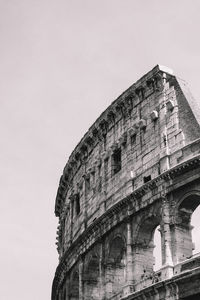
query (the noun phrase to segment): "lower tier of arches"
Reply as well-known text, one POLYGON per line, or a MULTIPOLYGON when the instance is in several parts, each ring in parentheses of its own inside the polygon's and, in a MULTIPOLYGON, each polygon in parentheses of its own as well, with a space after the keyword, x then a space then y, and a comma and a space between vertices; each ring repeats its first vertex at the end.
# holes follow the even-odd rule
POLYGON ((75 257, 73 266, 66 272, 64 277, 56 292, 55 300, 103 300, 108 299, 117 300, 142 290, 149 286, 168 280, 177 276, 190 269, 200 268, 200 257, 198 256, 192 259, 194 246, 192 238, 192 228, 191 221, 193 213, 199 207, 200 201, 200 180, 186 186, 180 190, 172 192, 152 203, 146 208, 120 222, 111 230, 105 235, 100 238, 89 250, 79 257, 75 257), (160 238, 161 242, 160 251, 162 259, 162 265, 160 270, 156 271, 155 268, 156 255, 154 252, 154 235, 155 231, 159 226, 160 238))

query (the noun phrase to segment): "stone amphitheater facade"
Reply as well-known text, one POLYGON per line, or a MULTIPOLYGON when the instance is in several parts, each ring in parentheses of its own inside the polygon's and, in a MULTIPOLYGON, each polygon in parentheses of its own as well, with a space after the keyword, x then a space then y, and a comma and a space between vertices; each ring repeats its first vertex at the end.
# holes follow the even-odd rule
POLYGON ((191 95, 186 83, 175 76, 170 69, 157 65, 129 88, 105 110, 91 127, 71 154, 60 179, 55 206, 55 213, 59 220, 57 235, 57 247, 59 255, 59 262, 55 275, 52 288, 52 300, 97 300, 110 299, 114 300, 179 299, 200 299, 200 254, 193 255, 191 215, 200 203, 200 106, 191 95), (153 243, 155 229, 160 225, 162 266, 158 271, 154 271, 153 243))

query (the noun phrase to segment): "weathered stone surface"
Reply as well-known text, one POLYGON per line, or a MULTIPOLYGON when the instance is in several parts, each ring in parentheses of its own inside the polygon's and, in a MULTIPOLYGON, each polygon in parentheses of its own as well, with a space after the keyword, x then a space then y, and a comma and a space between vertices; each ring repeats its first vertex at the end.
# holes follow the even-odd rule
POLYGON ((176 78, 171 70, 165 67, 156 66, 116 99, 101 115, 91 127, 71 154, 61 177, 56 199, 55 213, 59 220, 57 235, 57 247, 60 261, 56 271, 52 289, 52 300, 60 300, 151 299, 199 299, 200 291, 200 257, 192 256, 193 244, 191 234, 191 215, 200 203, 200 111, 198 103, 192 97, 185 83, 176 78), (162 267, 158 272, 154 271, 153 243, 154 231, 160 225, 162 258, 162 267))

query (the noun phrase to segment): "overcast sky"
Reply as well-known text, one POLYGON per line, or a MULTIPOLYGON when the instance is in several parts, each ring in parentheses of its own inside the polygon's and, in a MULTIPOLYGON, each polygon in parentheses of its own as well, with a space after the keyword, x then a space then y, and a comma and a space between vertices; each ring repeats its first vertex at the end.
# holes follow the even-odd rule
POLYGON ((0 211, 1 252, 0 259, 0 300, 50 300, 51 285, 58 260, 55 243, 57 220, 54 214, 54 203, 60 176, 70 153, 86 131, 99 115, 117 96, 158 63, 172 68, 176 74, 188 81, 195 98, 200 97, 200 41, 199 37, 200 19, 200 0, 178 0, 70 0, 0 0, 0 150, 0 184, 1 188, 0 211))

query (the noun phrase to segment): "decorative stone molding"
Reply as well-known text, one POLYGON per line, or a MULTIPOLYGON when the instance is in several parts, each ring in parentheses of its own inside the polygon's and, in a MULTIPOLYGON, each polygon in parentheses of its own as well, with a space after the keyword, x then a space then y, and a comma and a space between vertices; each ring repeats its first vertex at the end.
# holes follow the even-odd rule
POLYGON ((92 174, 95 173, 95 167, 94 166, 90 166, 92 167, 88 168, 88 172, 92 174))
POLYGON ((141 118, 139 122, 139 126, 141 129, 145 129, 147 125, 147 124, 146 120, 142 119, 141 118))
POLYGON ((115 124, 115 120, 116 116, 114 112, 112 111, 114 110, 109 110, 107 113, 107 122, 113 124, 115 124))
POLYGON ((94 141, 92 137, 93 136, 88 135, 90 136, 87 136, 85 140, 86 144, 90 147, 93 145, 94 141))
POLYGON ((111 153, 110 154, 110 150, 106 150, 108 151, 104 151, 102 154, 102 158, 104 159, 109 158, 111 153))
POLYGON ((136 94, 139 98, 141 102, 144 98, 145 96, 145 87, 143 86, 139 86, 135 91, 136 94))
POLYGON ((122 102, 118 102, 118 103, 115 107, 117 114, 121 114, 119 115, 124 118, 126 115, 126 109, 125 104, 121 101, 122 102))
POLYGON ((133 93, 129 94, 127 97, 126 95, 125 101, 125 105, 129 114, 130 114, 133 108, 133 103, 135 96, 135 95, 136 94, 133 93))
POLYGON ((154 121, 158 119, 158 111, 154 110, 153 110, 150 115, 152 121, 154 121))
POLYGON ((138 130, 135 126, 128 129, 128 134, 130 137, 136 135, 138 131, 138 130))
POLYGON ((119 142, 116 142, 112 144, 110 148, 111 150, 111 152, 113 152, 119 148, 119 142))
POLYGON ((101 165, 102 161, 101 162, 101 158, 97 158, 99 159, 95 159, 94 162, 94 166, 98 166, 97 167, 101 165))
POLYGON ((150 79, 146 81, 146 84, 148 88, 154 91, 155 91, 156 87, 155 80, 155 78, 150 78, 150 79))
POLYGON ((119 145, 121 146, 125 146, 127 142, 127 133, 125 133, 127 132, 123 133, 121 137, 119 139, 119 145))
POLYGON ((168 111, 172 111, 174 109, 175 105, 173 100, 170 100, 166 102, 166 106, 168 111))
POLYGON ((104 119, 103 118, 99 124, 99 127, 102 133, 102 136, 105 137, 107 133, 108 129, 108 122, 104 119))

